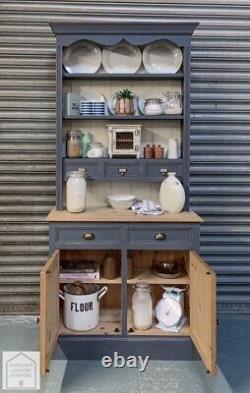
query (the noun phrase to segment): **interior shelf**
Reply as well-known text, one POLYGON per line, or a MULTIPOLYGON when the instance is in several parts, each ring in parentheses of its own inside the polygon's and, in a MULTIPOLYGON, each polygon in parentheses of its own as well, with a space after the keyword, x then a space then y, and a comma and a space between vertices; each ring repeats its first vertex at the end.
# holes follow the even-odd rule
POLYGON ((130 308, 128 311, 128 325, 127 327, 128 331, 128 335, 139 336, 181 336, 179 337, 186 336, 190 336, 190 330, 189 321, 186 321, 185 325, 182 327, 178 333, 164 331, 154 326, 155 324, 149 329, 145 330, 136 329, 133 327, 132 316, 132 312, 130 308))
POLYGON ((166 79, 171 79, 173 80, 178 79, 182 79, 184 76, 183 72, 178 72, 174 74, 152 74, 146 73, 124 74, 111 74, 103 72, 92 74, 78 73, 74 74, 70 74, 64 71, 63 74, 63 78, 66 79, 89 79, 93 80, 106 79, 108 80, 113 79, 111 80, 119 79, 128 80, 135 79, 146 80, 153 79, 157 80, 166 79))
POLYGON ((186 336, 190 336, 190 327, 188 323, 185 325, 184 325, 178 333, 171 332, 167 332, 162 330, 158 328, 153 326, 153 327, 147 330, 142 330, 134 329, 133 327, 133 332, 128 332, 129 335, 138 336, 179 336, 181 337, 186 336))
POLYGON ((123 120, 153 120, 181 120, 184 118, 182 114, 170 114, 168 115, 147 115, 149 116, 141 115, 124 115, 126 116, 120 115, 115 115, 95 116, 94 115, 88 116, 79 116, 81 115, 73 116, 68 116, 64 115, 63 118, 65 120, 114 120, 118 121, 123 120))
POLYGON ((135 272, 135 277, 126 281, 129 284, 134 284, 139 281, 143 281, 149 283, 149 284, 153 284, 178 285, 188 285, 190 281, 188 276, 186 274, 181 277, 177 278, 169 279, 159 277, 154 274, 153 273, 150 269, 148 269, 138 273, 138 275, 137 276, 135 272))
POLYGON ((78 331, 69 329, 64 326, 63 321, 61 316, 60 320, 60 335, 68 336, 69 335, 91 336, 108 335, 116 336, 121 334, 121 311, 114 309, 101 309, 100 316, 100 320, 99 324, 95 329, 82 331, 78 331))
POLYGON ((73 158, 63 157, 64 163, 69 164, 79 164, 83 162, 87 163, 91 163, 95 162, 102 163, 102 162, 107 163, 117 163, 126 161, 126 163, 129 163, 134 164, 142 162, 142 163, 153 164, 160 164, 164 165, 177 164, 182 164, 183 162, 182 158, 174 159, 166 159, 168 158, 158 159, 133 158, 113 157, 112 159, 108 157, 96 158, 89 158, 85 157, 73 158))
POLYGON ((60 319, 60 329, 59 334, 62 335, 99 335, 121 335, 121 311, 118 309, 102 309, 101 307, 100 314, 100 321, 97 327, 94 329, 86 331, 77 331, 66 328, 63 323, 62 316, 60 319))
MULTIPOLYGON (((81 277, 80 281, 83 283, 87 283, 104 284, 121 284, 121 277, 116 278, 111 280, 105 278, 95 279, 96 280, 90 279, 82 279, 81 277)), ((62 284, 71 283, 76 281, 76 279, 68 279, 60 278, 60 283, 62 284)))

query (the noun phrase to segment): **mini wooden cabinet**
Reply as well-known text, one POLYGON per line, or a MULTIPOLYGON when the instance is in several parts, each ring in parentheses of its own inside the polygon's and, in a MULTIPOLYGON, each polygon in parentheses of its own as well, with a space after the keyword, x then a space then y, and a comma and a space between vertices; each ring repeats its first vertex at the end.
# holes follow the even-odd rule
MULTIPOLYGON (((201 217, 189 210, 189 144, 190 132, 189 128, 190 106, 190 38, 197 24, 170 24, 160 23, 84 24, 68 24, 58 23, 50 25, 56 36, 57 58, 57 196, 56 209, 49 214, 48 219, 50 223, 50 257, 41 272, 40 341, 41 363, 41 375, 45 374, 59 336, 65 340, 70 339, 70 346, 74 347, 74 343, 84 351, 86 342, 91 342, 92 348, 97 342, 99 355, 110 346, 117 351, 125 346, 131 348, 131 344, 140 351, 147 350, 164 358, 163 348, 166 343, 171 344, 171 350, 175 352, 175 343, 184 344, 191 339, 206 367, 212 375, 216 375, 216 275, 199 255, 201 217), (65 89, 74 92, 80 82, 87 86, 91 85, 100 87, 102 83, 123 83, 130 80, 139 85, 148 81, 156 83, 158 87, 167 81, 181 87, 183 98, 183 114, 154 116, 119 116, 119 122, 142 123, 153 121, 155 128, 159 122, 167 127, 169 123, 179 126, 177 134, 181 136, 181 157, 175 160, 156 160, 116 158, 87 159, 83 158, 71 159, 66 157, 66 130, 87 120, 84 116, 64 116, 62 112, 62 96, 65 89), (88 208, 86 212, 78 214, 71 214, 64 210, 64 176, 70 170, 76 170, 83 167, 87 169, 87 182, 130 182, 135 179, 139 189, 141 182, 157 185, 168 172, 175 172, 184 185, 186 196, 186 202, 184 212, 177 214, 165 214, 158 216, 138 216, 129 211, 118 213, 108 208, 92 209, 88 208), (64 71, 62 64, 63 49, 73 43, 82 39, 94 41, 101 46, 112 45, 124 39, 143 48, 146 44, 159 39, 167 39, 179 46, 183 54, 183 63, 181 69, 175 74, 149 74, 143 71, 131 75, 121 74, 107 74, 101 70, 94 74, 69 74, 64 71), (108 294, 101 301, 101 322, 96 329, 86 332, 74 332, 65 328, 61 319, 61 307, 58 294, 63 283, 59 278, 60 263, 67 261, 76 262, 81 257, 91 256, 100 261, 106 250, 114 249, 120 258, 121 275, 113 281, 101 278, 95 282, 108 285, 108 294), (188 286, 185 296, 185 312, 189 321, 177 334, 167 333, 153 327, 146 331, 132 329, 131 318, 131 288, 139 278, 151 284, 154 303, 161 298, 160 285, 188 286), (171 250, 183 254, 185 261, 185 273, 181 278, 168 280, 157 277, 151 273, 152 257, 154 249, 164 254, 171 250), (127 263, 128 251, 133 254, 137 271, 135 278, 127 280, 127 263)), ((118 116, 104 115, 91 118, 97 130, 101 121, 105 130, 107 122, 118 121, 118 116)))

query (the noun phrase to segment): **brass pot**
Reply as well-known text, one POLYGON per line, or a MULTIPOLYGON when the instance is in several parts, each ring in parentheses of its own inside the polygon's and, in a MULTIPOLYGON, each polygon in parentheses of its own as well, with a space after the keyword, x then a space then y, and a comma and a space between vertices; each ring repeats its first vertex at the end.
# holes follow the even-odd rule
POLYGON ((116 115, 133 115, 134 113, 134 108, 133 99, 125 98, 116 98, 116 100, 115 111, 116 115))

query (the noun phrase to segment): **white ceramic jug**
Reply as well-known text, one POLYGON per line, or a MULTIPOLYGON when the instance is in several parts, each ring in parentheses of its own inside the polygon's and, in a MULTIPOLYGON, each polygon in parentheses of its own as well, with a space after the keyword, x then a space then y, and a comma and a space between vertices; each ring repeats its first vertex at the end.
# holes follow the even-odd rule
POLYGON ((160 187, 160 191, 159 198, 161 206, 163 210, 169 213, 176 213, 181 212, 184 206, 185 202, 185 192, 183 187, 181 183, 175 176, 176 173, 172 172, 169 172, 167 177, 162 183, 160 187))

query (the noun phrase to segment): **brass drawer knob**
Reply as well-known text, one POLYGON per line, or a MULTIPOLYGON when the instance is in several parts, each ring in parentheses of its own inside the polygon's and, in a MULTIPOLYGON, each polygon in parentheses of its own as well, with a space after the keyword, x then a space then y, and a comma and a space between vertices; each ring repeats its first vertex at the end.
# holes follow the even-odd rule
POLYGON ((86 240, 93 240, 95 237, 96 236, 92 233, 88 232, 83 234, 83 239, 86 240))
POLYGON ((154 239, 158 241, 161 241, 166 239, 166 235, 163 233, 158 233, 154 235, 154 239))
POLYGON ((162 176, 166 176, 168 172, 167 168, 162 168, 161 167, 160 172, 162 176))
POLYGON ((122 176, 124 176, 127 172, 127 168, 118 168, 118 173, 122 176))

